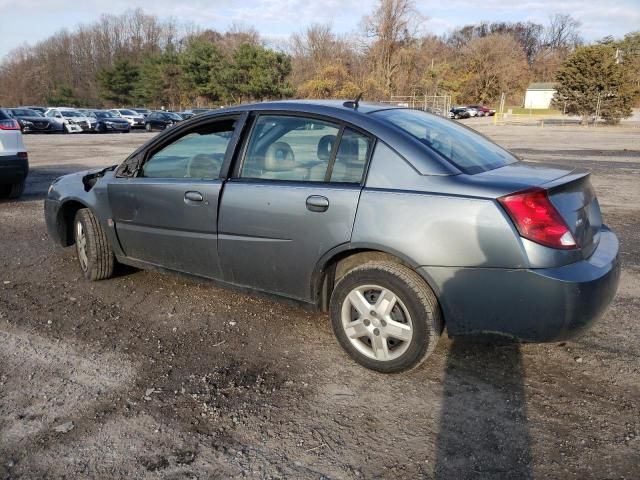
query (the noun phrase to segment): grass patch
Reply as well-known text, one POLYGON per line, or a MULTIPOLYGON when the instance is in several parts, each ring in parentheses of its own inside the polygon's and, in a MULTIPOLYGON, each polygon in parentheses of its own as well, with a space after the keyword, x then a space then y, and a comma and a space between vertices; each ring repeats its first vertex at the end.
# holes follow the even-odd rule
POLYGON ((522 114, 543 115, 560 115, 562 112, 559 110, 553 108, 537 109, 530 109, 525 107, 515 106, 510 106, 505 108, 504 112, 507 113, 510 108, 513 114, 522 114))

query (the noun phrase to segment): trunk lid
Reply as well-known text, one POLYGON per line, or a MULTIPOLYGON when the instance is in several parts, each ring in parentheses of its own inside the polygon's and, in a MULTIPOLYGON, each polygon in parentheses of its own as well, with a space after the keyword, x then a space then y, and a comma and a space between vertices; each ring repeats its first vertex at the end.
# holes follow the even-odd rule
POLYGON ((474 175, 474 180, 502 191, 506 194, 519 192, 528 188, 539 187, 547 189, 549 199, 563 218, 580 248, 584 258, 589 257, 597 246, 599 239, 599 232, 602 226, 602 219, 599 204, 594 190, 590 182, 590 172, 586 170, 554 165, 534 164, 519 162, 493 170, 474 175))
POLYGON ((542 185, 548 191, 549 199, 560 213, 581 249, 585 258, 589 257, 598 245, 599 235, 602 225, 602 218, 598 200, 590 181, 590 173, 582 170, 577 171, 542 185))

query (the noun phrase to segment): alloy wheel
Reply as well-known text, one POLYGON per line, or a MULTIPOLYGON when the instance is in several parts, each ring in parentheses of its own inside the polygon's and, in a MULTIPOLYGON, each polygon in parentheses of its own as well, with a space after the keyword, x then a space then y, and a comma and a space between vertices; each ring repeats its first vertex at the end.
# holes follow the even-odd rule
POLYGON ((76 243, 78 256, 81 267, 83 271, 87 271, 88 266, 87 245, 87 241, 82 222, 78 221, 76 224, 76 243))
POLYGON ((343 303, 341 312, 342 326, 347 337, 354 347, 361 353, 370 358, 381 361, 389 361, 398 358, 408 349, 413 337, 413 326, 411 317, 406 307, 397 295, 390 289, 376 285, 364 285, 354 289, 348 294, 343 303))

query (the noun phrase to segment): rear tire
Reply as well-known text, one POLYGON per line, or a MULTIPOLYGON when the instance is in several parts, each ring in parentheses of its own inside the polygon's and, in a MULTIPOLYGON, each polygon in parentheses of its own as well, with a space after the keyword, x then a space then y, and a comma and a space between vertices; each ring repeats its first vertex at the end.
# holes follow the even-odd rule
POLYGON ((107 237, 105 232, 91 211, 87 208, 79 209, 76 214, 74 222, 74 237, 80 268, 85 278, 92 281, 101 280, 109 278, 113 275, 115 259, 107 237))
POLYGON ((443 328, 443 323, 437 298, 423 279, 414 271, 403 265, 387 261, 366 262, 350 271, 339 280, 332 293, 330 304, 330 314, 333 330, 340 345, 355 361, 367 368, 384 373, 394 373, 417 368, 435 349, 443 328))
POLYGON ((12 184, 9 188, 8 193, 8 198, 10 199, 14 199, 18 198, 23 194, 25 186, 25 182, 24 180, 21 182, 12 184))

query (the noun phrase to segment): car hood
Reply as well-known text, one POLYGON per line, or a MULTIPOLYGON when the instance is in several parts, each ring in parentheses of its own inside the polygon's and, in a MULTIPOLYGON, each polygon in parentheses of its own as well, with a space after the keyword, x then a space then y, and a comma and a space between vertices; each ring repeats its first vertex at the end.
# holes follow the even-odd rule
POLYGON ((21 120, 33 122, 36 121, 50 121, 50 119, 48 118, 43 117, 25 116, 18 116, 20 117, 15 117, 16 119, 21 120))
POLYGON ((108 167, 96 168, 79 171, 61 176, 55 179, 52 183, 48 193, 48 198, 54 200, 63 200, 71 198, 78 198, 91 189, 96 180, 118 167, 116 164, 108 167))
POLYGON ((67 117, 63 115, 64 119, 67 120, 71 120, 77 122, 95 122, 95 119, 92 120, 91 118, 82 116, 83 117, 67 117))

